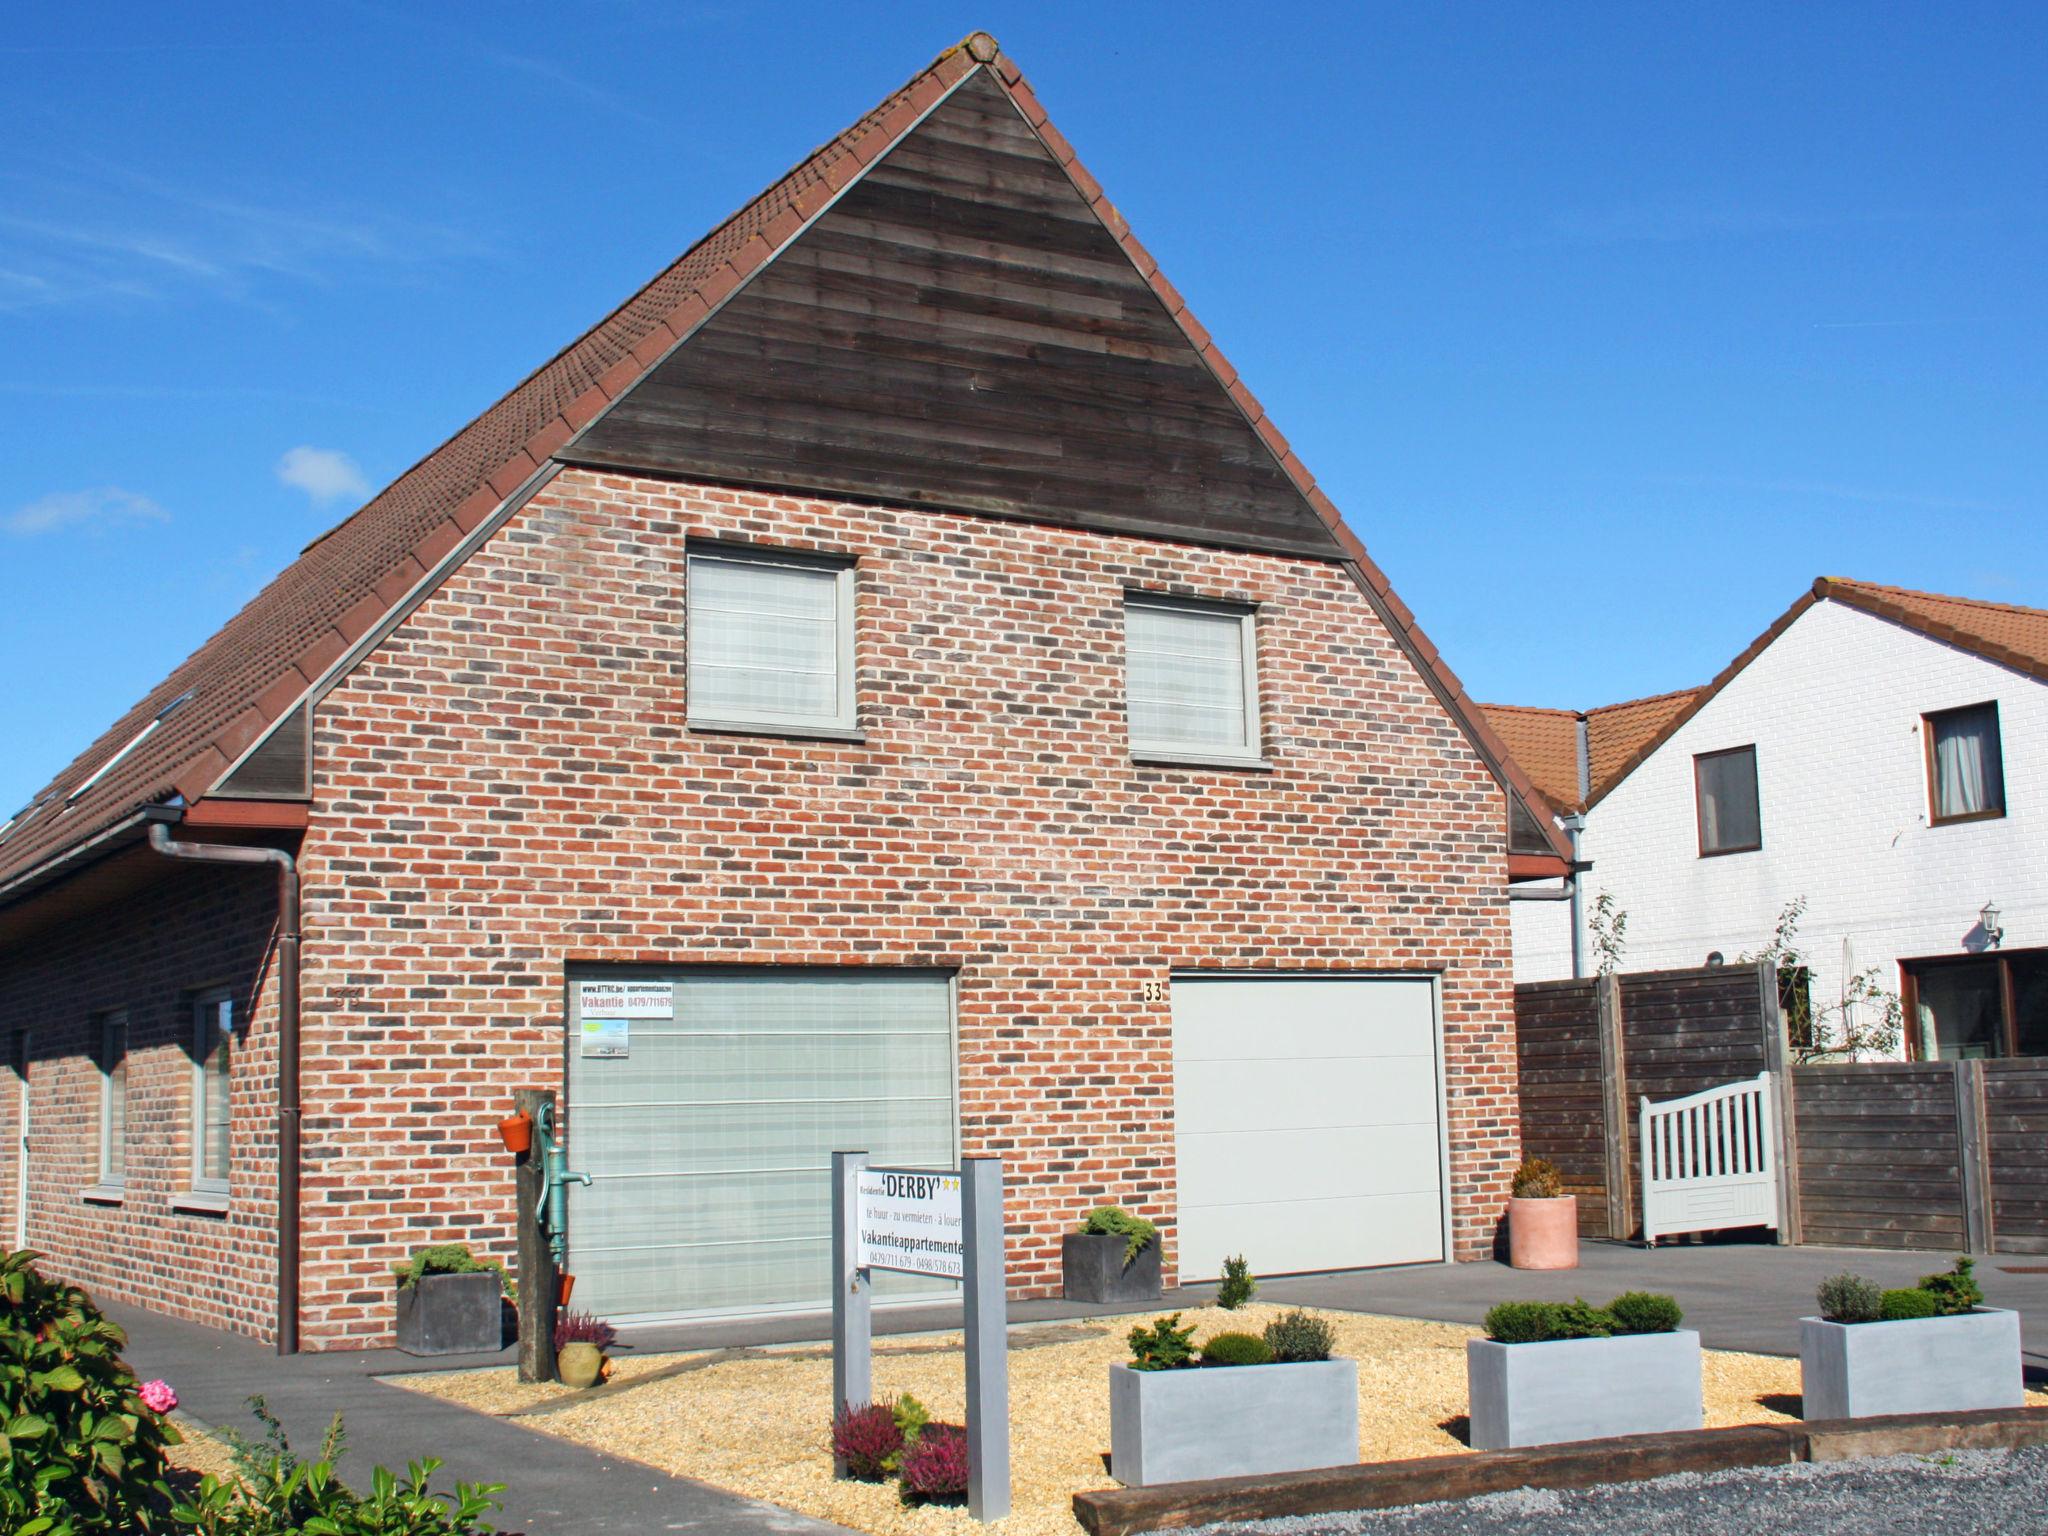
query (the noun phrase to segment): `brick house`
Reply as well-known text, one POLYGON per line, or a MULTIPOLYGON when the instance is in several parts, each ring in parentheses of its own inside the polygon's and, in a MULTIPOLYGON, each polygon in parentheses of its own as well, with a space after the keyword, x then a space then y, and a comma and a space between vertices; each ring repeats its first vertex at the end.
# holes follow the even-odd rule
POLYGON ((1475 1257, 1489 1250, 1517 1146, 1507 881, 1564 868, 1539 799, 1380 572, 989 37, 953 47, 320 540, 0 831, 0 1024, 11 1059, 1 1230, 100 1292, 300 1347, 373 1346, 390 1337, 390 1264, 426 1241, 510 1253, 513 1186, 492 1126, 521 1086, 559 1091, 575 1167, 569 1258, 581 1303, 626 1318, 815 1305, 823 1295, 824 1153, 839 1145, 926 1165, 987 1153, 1007 1159, 1014 1291, 1055 1290, 1060 1234, 1093 1204, 1116 1199, 1160 1221, 1169 1262, 1200 1276, 1241 1248, 1266 1272, 1475 1257))
MULTIPOLYGON (((1608 892, 1628 914, 1627 969, 1677 968, 1763 950, 1786 904, 1799 900, 1807 1002, 1839 1018, 1849 977, 1866 972, 1901 1002, 1904 1024, 1897 1052, 1912 1059, 2048 1054, 2048 610, 1821 577, 1708 685, 1584 713, 1485 706, 1495 726, 1551 805, 1583 816, 1583 902, 1608 892)), ((1572 974, 1573 936, 1566 906, 1515 907, 1516 977, 1541 981, 1572 974)), ((1849 1002, 1849 1007, 1882 1009, 1884 998, 1849 1002)))

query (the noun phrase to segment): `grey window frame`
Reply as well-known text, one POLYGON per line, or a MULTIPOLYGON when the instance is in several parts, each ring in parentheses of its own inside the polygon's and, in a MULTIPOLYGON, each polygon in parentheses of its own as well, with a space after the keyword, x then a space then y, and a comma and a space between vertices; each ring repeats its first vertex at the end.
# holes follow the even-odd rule
POLYGON ((1263 722, 1259 696, 1258 609, 1252 604, 1213 599, 1189 598, 1136 589, 1124 592, 1122 608, 1124 641, 1124 694, 1128 750, 1134 762, 1174 765, 1269 769, 1273 765, 1263 752, 1263 722), (1237 748, 1191 746, 1187 744, 1141 741, 1130 724, 1129 614, 1133 608, 1148 608, 1224 620, 1235 620, 1239 627, 1242 695, 1244 700, 1244 734, 1237 748))
POLYGON ((229 989, 214 989, 195 995, 192 1005, 193 1054, 189 1110, 191 1138, 187 1204, 203 1208, 225 1205, 232 1188, 232 1077, 234 1065, 236 1018, 233 994, 229 989), (225 1085, 230 1133, 227 1167, 219 1177, 209 1177, 205 1172, 205 1142, 209 1109, 205 1077, 208 1034, 226 1034, 230 1040, 225 1085), (227 1010, 228 1027, 224 1032, 220 1027, 221 1009, 227 1010))
POLYGON ((743 545, 695 542, 685 549, 685 714, 690 729, 703 731, 859 739, 856 649, 857 562, 846 556, 743 545), (700 562, 803 570, 810 573, 827 572, 835 575, 835 710, 829 717, 763 712, 746 715, 700 713, 695 688, 690 685, 689 670, 694 664, 700 610, 695 598, 694 570, 700 562))
POLYGON ((97 1189, 118 1193, 126 1187, 127 1104, 128 1096, 129 1014, 124 1010, 110 1010, 98 1018, 98 1049, 100 1077, 97 1189), (113 1166, 116 1147, 113 1126, 113 1113, 115 1094, 115 1071, 117 1064, 121 1070, 120 1094, 122 1113, 122 1126, 120 1142, 121 1166, 118 1172, 113 1166), (117 1060, 112 1044, 116 1030, 120 1037, 120 1052, 117 1060))

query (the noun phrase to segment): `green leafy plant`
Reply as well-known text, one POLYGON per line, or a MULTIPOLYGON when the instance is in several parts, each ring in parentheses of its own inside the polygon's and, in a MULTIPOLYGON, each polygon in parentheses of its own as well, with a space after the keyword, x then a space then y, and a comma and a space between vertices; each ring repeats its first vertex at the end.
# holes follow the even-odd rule
POLYGON ((516 1288, 500 1260, 491 1257, 477 1258, 464 1243, 431 1245, 414 1250, 408 1261, 392 1265, 395 1278, 400 1287, 410 1287, 429 1275, 493 1272, 499 1277, 503 1294, 516 1301, 516 1288))
POLYGON ((1984 1294, 1974 1278, 1974 1259, 1966 1255, 1957 1256, 1951 1271, 1922 1277, 1919 1288, 1933 1295, 1937 1303, 1937 1315, 1947 1316, 1969 1313, 1984 1304, 1984 1294))
MULTIPOLYGON (((144 1390, 120 1356, 127 1342, 120 1329, 103 1318, 84 1290, 46 1278, 36 1266, 37 1253, 23 1250, 0 1255, 0 1496, 0 1529, 22 1536, 97 1536, 165 1529, 157 1510, 168 1495, 164 1449, 181 1441, 180 1432, 146 1402, 144 1390)), ((165 1388, 162 1403, 174 1402, 165 1388)))
POLYGON ((930 1413, 918 1399, 906 1392, 899 1397, 893 1406, 892 1415, 895 1428, 901 1440, 900 1448, 885 1459, 885 1469, 892 1474, 900 1473, 904 1459, 917 1444, 927 1426, 932 1422, 930 1413))
POLYGON ((1810 995, 1811 962, 1799 942, 1798 928, 1808 903, 1803 895, 1788 901, 1778 916, 1771 940, 1758 951, 1737 956, 1740 963, 1769 962, 1777 974, 1788 1039, 1797 1060, 1803 1063, 1843 1057, 1853 1061, 1866 1053, 1881 1058, 1896 1053, 1903 1037, 1904 1013, 1901 996, 1883 984, 1881 968, 1873 965, 1843 978, 1837 1001, 1815 1008, 1810 995))
POLYGON ((1217 1305, 1226 1310, 1236 1310, 1252 1300, 1257 1290, 1256 1281, 1251 1277, 1247 1260, 1242 1255, 1225 1259, 1216 1301, 1217 1305))
POLYGON ((1817 1289, 1816 1300, 1823 1320, 1840 1324, 1857 1324, 1879 1320, 1882 1315, 1883 1290, 1875 1283, 1855 1274, 1845 1273, 1825 1279, 1817 1289))
POLYGON ((1514 1174, 1512 1194, 1517 1199, 1542 1199, 1561 1198, 1564 1193, 1561 1176, 1558 1169, 1552 1163, 1540 1158, 1526 1158, 1514 1174))
POLYGON ((1920 1287, 1885 1290, 1880 1300, 1880 1319, 1888 1321, 1909 1320, 1933 1317, 1939 1314, 1940 1299, 1933 1293, 1920 1287))
POLYGON ((1269 1346, 1276 1362, 1306 1362, 1328 1360, 1336 1341, 1335 1329, 1327 1320, 1296 1308, 1284 1313, 1267 1324, 1263 1332, 1264 1341, 1269 1346))
POLYGON ((1507 1302, 1496 1305, 1485 1315, 1484 1324, 1488 1337, 1500 1343, 1533 1343, 1559 1340, 1607 1337, 1616 1331, 1616 1320, 1608 1311, 1576 1298, 1570 1303, 1530 1302, 1507 1302))
POLYGON ((1127 1212, 1117 1205, 1106 1205, 1090 1210, 1080 1229, 1085 1234, 1121 1236, 1126 1242, 1123 1264, 1127 1268, 1156 1237, 1156 1226, 1151 1222, 1127 1212))
POLYGON ((1611 1336, 1615 1331, 1614 1318, 1604 1309, 1590 1304, 1577 1297, 1572 1302, 1559 1304, 1556 1322, 1561 1330, 1560 1337, 1568 1339, 1596 1338, 1611 1336))
POLYGON ((1262 1337, 1248 1333, 1231 1331, 1213 1335, 1201 1347, 1201 1363, 1206 1366, 1246 1366, 1270 1364, 1274 1359, 1274 1352, 1262 1337))
POLYGON ((1676 1299, 1666 1294, 1632 1291, 1615 1297, 1604 1309, 1610 1319, 1613 1334, 1629 1335, 1662 1333, 1675 1331, 1682 1321, 1683 1313, 1676 1299))
POLYGON ((1598 974, 1602 976, 1612 975, 1619 971, 1624 959, 1628 915, 1610 892, 1602 891, 1595 900, 1587 917, 1587 926, 1597 963, 1598 974))
POLYGON ((1131 1368, 1142 1372, 1183 1368, 1191 1364, 1195 1352, 1193 1342, 1194 1328, 1179 1328, 1181 1313, 1155 1319, 1151 1327, 1133 1326, 1127 1336, 1132 1356, 1131 1368))

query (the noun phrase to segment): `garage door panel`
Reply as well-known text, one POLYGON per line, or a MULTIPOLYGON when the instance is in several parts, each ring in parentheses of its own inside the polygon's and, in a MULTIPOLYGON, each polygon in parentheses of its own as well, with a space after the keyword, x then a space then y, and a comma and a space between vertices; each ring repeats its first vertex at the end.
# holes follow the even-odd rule
POLYGON ((1182 1063, 1176 1070, 1177 1102, 1188 1107, 1179 1126, 1183 1134, 1372 1124, 1414 1119, 1420 1109, 1433 1137, 1436 1120, 1434 1056, 1373 1058, 1323 1057, 1306 1060, 1200 1061, 1182 1063))
POLYGON ((1262 1199, 1322 1199, 1364 1192, 1435 1192, 1440 1179, 1437 1128, 1433 1122, 1422 1125, 1359 1127, 1186 1137, 1179 1146, 1184 1205, 1253 1203, 1262 1199))
POLYGON ((1433 1189, 1425 1193, 1358 1196, 1328 1201, 1260 1202, 1247 1205, 1183 1209, 1179 1237, 1179 1266, 1184 1279, 1197 1280, 1219 1275, 1225 1258, 1242 1254, 1262 1273, 1277 1274, 1429 1261, 1442 1258, 1441 1217, 1438 1196, 1433 1189))
POLYGON ((1225 1256, 1242 1253, 1258 1272, 1278 1273, 1436 1260, 1443 1257, 1442 1164, 1434 989, 1427 979, 1319 976, 1311 978, 1177 978, 1173 989, 1179 1262, 1190 1279, 1216 1274, 1225 1256))

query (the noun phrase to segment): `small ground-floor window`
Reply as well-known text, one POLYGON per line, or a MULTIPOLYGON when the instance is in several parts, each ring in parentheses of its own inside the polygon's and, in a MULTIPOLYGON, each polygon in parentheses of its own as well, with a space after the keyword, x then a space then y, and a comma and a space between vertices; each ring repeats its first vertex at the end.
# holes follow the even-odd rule
POLYGON ((1903 962, 1905 1002, 1913 1055, 1925 1060, 2048 1055, 2048 950, 2035 949, 1903 962))

